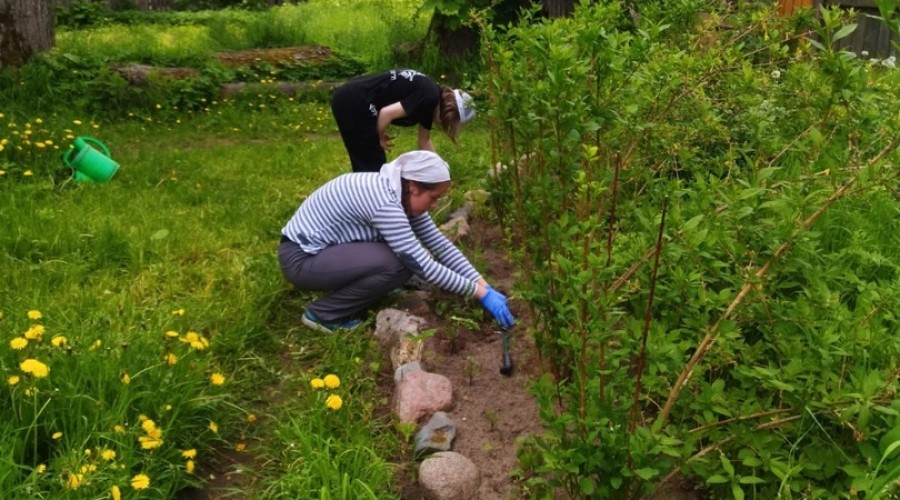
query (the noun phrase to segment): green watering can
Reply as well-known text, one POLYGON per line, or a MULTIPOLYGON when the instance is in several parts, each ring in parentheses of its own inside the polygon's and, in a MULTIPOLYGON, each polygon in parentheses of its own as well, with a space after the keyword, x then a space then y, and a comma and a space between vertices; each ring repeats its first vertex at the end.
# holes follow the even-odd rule
POLYGON ((66 152, 63 157, 64 163, 73 169, 75 181, 84 182, 105 182, 111 179, 119 168, 119 164, 112 159, 109 149, 100 141, 92 137, 82 136, 75 139, 73 143, 73 147, 66 152), (99 149, 93 148, 89 143, 95 144, 99 149))

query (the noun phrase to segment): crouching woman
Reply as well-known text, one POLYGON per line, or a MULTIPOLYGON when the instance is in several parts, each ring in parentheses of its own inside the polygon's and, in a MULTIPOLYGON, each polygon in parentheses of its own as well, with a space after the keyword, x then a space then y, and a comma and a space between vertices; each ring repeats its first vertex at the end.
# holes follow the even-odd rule
POLYGON ((449 167, 436 153, 422 150, 405 153, 383 166, 379 172, 343 174, 315 190, 302 204, 283 228, 278 253, 280 265, 285 278, 298 290, 327 292, 309 303, 302 317, 303 323, 316 330, 332 333, 340 329, 353 329, 361 324, 361 313, 378 302, 392 290, 405 284, 413 275, 446 291, 474 298, 504 327, 511 327, 514 322, 505 297, 491 287, 458 248, 439 231, 428 213, 451 186, 449 167))

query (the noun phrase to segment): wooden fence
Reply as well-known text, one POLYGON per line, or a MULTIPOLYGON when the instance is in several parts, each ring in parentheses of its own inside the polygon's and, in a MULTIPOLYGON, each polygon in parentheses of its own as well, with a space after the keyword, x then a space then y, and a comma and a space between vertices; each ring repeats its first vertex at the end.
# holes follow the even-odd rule
POLYGON ((883 59, 892 55, 896 56, 898 51, 895 45, 900 44, 900 35, 891 32, 885 23, 878 19, 879 12, 873 0, 779 0, 779 12, 783 15, 790 15, 803 8, 815 8, 820 5, 829 6, 838 6, 844 9, 854 9, 857 13, 856 21, 858 25, 855 31, 848 37, 839 42, 841 47, 858 54, 867 53, 867 57, 883 59))

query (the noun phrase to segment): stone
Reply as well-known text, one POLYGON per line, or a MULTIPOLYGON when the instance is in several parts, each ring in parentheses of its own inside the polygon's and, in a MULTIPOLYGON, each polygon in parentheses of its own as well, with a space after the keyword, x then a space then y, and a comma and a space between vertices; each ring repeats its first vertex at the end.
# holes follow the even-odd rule
POLYGON ((470 500, 478 497, 478 489, 480 485, 480 474, 474 463, 469 459, 461 454, 449 451, 441 451, 430 456, 419 465, 418 480, 426 499, 431 500, 470 500))
POLYGON ((448 378, 444 376, 427 372, 423 370, 414 370, 402 374, 400 381, 396 385, 394 396, 394 406, 396 415, 401 422, 414 423, 428 417, 438 411, 450 410, 453 406, 453 397, 452 384, 448 378))
POLYGON ((438 451, 449 451, 452 446, 452 442, 456 435, 456 425, 445 412, 439 411, 434 413, 427 423, 415 436, 415 453, 438 451))

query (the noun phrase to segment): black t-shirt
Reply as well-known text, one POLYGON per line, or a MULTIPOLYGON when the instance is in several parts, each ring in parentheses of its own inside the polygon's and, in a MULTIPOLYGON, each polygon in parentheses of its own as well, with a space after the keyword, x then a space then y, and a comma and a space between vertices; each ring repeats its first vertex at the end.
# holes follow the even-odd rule
POLYGON ((425 75, 414 70, 408 69, 398 69, 361 77, 348 82, 347 86, 351 87, 356 94, 378 110, 396 102, 400 102, 407 116, 394 120, 392 124, 403 126, 412 126, 417 124, 428 130, 432 128, 434 110, 438 105, 441 91, 439 86, 425 75))

